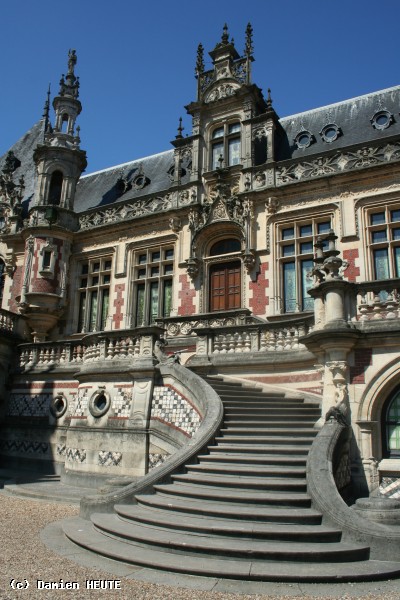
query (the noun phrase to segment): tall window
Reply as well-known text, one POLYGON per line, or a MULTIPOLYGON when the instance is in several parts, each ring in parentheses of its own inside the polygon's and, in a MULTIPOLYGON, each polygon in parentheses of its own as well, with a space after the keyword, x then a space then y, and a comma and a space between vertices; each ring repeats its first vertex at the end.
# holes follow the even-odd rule
POLYGON ((63 180, 63 174, 59 171, 54 171, 51 177, 50 184, 48 200, 48 204, 57 205, 57 207, 60 203, 62 190, 63 180))
POLYGON ((398 390, 385 406, 383 412, 383 424, 384 455, 394 458, 400 458, 400 390, 398 390))
POLYGON ((223 166, 225 167, 240 164, 241 160, 241 150, 240 135, 241 127, 239 122, 228 124, 226 124, 213 130, 212 134, 211 149, 211 169, 213 170, 223 166))
POLYGON ((323 220, 313 219, 305 222, 291 223, 286 224, 280 228, 278 236, 278 253, 281 271, 281 303, 283 312, 292 312, 313 310, 313 300, 307 293, 308 289, 314 284, 309 274, 313 267, 314 246, 317 236, 327 234, 331 226, 330 220, 323 220))
POLYGON ((367 229, 368 240, 372 254, 373 276, 377 280, 400 277, 400 209, 387 207, 383 210, 380 210, 369 214, 367 229))
POLYGON ((170 316, 172 305, 172 283, 174 250, 170 247, 153 247, 153 248, 137 252, 134 258, 134 271, 133 275, 134 287, 133 293, 134 303, 134 311, 133 326, 140 326, 154 323, 157 318, 166 317, 170 316))
POLYGON ((80 264, 79 289, 79 304, 78 331, 83 332, 88 332, 101 331, 106 328, 109 310, 109 299, 112 261, 111 258, 97 258, 80 264))

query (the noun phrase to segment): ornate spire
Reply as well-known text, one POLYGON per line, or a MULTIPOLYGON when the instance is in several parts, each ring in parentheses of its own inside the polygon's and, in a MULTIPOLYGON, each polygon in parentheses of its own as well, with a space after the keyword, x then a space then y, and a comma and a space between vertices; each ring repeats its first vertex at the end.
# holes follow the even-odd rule
POLYGON ((198 45, 197 54, 196 67, 195 72, 195 76, 198 77, 204 72, 204 49, 202 44, 201 43, 198 45))
POLYGON ((177 138, 175 139, 182 139, 183 137, 182 132, 184 129, 184 127, 182 125, 182 117, 180 117, 179 120, 179 125, 177 129, 178 133, 175 137, 177 138))
POLYGON ((272 89, 268 88, 268 94, 266 103, 267 109, 267 110, 271 110, 272 109, 272 105, 271 90, 272 89))
POLYGON ((74 70, 77 60, 76 52, 74 49, 70 49, 68 55, 68 72, 66 76, 62 75, 60 82, 59 96, 69 96, 77 99, 79 95, 79 78, 75 76, 74 70))
POLYGON ((50 84, 49 84, 47 93, 47 97, 44 105, 43 116, 42 114, 44 121, 44 132, 45 134, 48 130, 50 126, 50 84))
POLYGON ((253 29, 250 22, 249 22, 246 29, 246 38, 245 49, 244 54, 248 57, 249 57, 253 54, 254 50, 253 43, 253 29))
POLYGON ((228 28, 227 24, 225 22, 223 29, 223 33, 221 38, 221 42, 224 44, 228 44, 229 43, 229 39, 228 28))

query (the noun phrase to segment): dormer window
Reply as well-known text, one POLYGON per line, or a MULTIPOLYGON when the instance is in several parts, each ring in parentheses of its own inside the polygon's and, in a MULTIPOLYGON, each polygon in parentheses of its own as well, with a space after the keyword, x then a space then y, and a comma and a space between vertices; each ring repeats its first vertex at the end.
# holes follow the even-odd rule
POLYGON ((211 144, 212 148, 211 157, 211 169, 213 170, 224 167, 240 164, 241 160, 240 151, 241 143, 240 136, 241 126, 239 121, 221 126, 214 129, 211 136, 211 144))

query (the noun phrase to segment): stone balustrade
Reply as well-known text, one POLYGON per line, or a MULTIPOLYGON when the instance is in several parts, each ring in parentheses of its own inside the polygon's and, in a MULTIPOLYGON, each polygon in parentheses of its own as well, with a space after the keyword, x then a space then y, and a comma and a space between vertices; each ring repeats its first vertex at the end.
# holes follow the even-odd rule
POLYGON ((160 325, 165 328, 165 334, 167 339, 190 336, 195 337, 195 330, 202 328, 217 328, 242 325, 246 325, 258 322, 260 320, 252 316, 250 310, 246 309, 236 309, 217 313, 204 313, 193 316, 188 316, 170 317, 156 320, 160 325))
POLYGON ((153 355, 154 343, 164 331, 157 327, 149 327, 132 330, 101 332, 86 335, 78 340, 73 340, 62 342, 44 342, 33 344, 20 344, 20 368, 25 371, 34 368, 66 367, 76 365, 106 361, 133 361, 140 359, 151 358, 153 355))
POLYGON ((215 329, 196 329, 197 339, 196 354, 200 356, 208 354, 216 355, 250 353, 260 353, 293 351, 306 348, 300 341, 301 337, 311 332, 313 324, 313 316, 290 321, 285 324, 279 323, 261 323, 257 324, 226 327, 215 329))
POLYGON ((393 279, 389 280, 385 280, 361 283, 356 285, 356 314, 353 318, 353 321, 388 320, 400 318, 400 279, 393 279))
POLYGON ((23 318, 19 315, 0 308, 0 333, 10 333, 18 335, 22 335, 23 331, 23 327, 20 326, 23 318))

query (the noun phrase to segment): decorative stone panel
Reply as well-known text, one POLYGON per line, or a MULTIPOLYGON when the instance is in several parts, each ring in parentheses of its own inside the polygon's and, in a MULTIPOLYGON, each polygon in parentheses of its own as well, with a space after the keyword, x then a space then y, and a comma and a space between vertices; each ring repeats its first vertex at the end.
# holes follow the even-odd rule
POLYGON ((196 432, 200 424, 201 420, 200 416, 196 409, 182 396, 175 390, 168 386, 154 386, 151 411, 151 418, 156 419, 172 426, 180 430, 190 437, 196 432))
POLYGON ((385 496, 391 498, 400 499, 400 478, 392 477, 383 477, 380 486, 380 493, 385 496))
POLYGON ((40 441, 32 441, 21 439, 14 439, 10 440, 0 440, 0 449, 4 452, 8 453, 29 454, 33 454, 40 455, 47 454, 49 450, 49 443, 40 441))
POLYGON ((11 395, 8 405, 7 412, 7 416, 34 417, 44 417, 48 416, 49 412, 50 401, 53 395, 49 393, 43 393, 32 395, 28 393, 16 393, 11 395))
POLYGON ((66 462, 76 462, 81 464, 86 463, 86 449, 68 448, 67 447, 65 455, 66 459, 66 462))
POLYGON ((104 467, 111 467, 120 466, 122 459, 122 453, 118 452, 108 451, 99 451, 98 456, 98 465, 104 467))
POLYGON ((169 454, 153 453, 149 453, 148 458, 149 459, 148 464, 148 469, 150 470, 161 465, 168 459, 170 455, 169 454))
POLYGON ((77 395, 76 402, 72 404, 71 409, 71 416, 79 417, 87 415, 88 410, 89 394, 89 388, 80 388, 77 395))
POLYGON ((117 388, 116 394, 113 398, 112 403, 112 408, 114 416, 122 418, 128 418, 129 417, 132 400, 132 390, 124 390, 121 388, 117 388))

